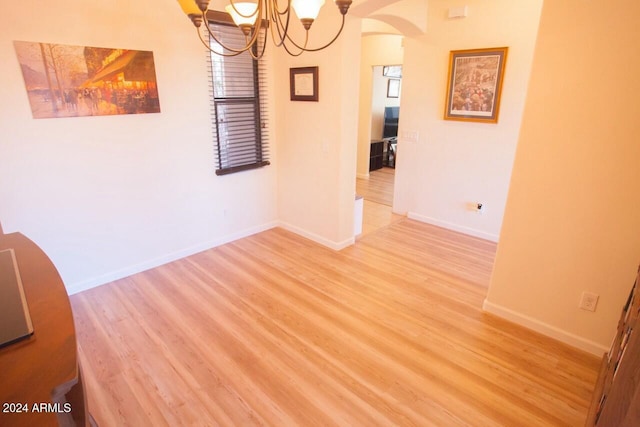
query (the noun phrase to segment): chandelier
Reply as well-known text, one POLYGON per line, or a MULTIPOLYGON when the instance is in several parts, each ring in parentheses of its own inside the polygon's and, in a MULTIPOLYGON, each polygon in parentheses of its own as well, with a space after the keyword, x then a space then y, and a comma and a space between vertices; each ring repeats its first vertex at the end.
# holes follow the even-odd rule
POLYGON ((334 0, 342 16, 342 22, 336 34, 329 42, 322 46, 313 48, 308 47, 309 31, 326 0, 271 0, 237 1, 230 0, 230 4, 225 7, 226 12, 230 15, 234 23, 244 34, 245 42, 244 46, 228 46, 221 42, 208 25, 205 25, 211 38, 225 50, 222 52, 212 49, 200 30, 202 23, 207 21, 207 14, 209 10, 209 0, 178 0, 184 12, 191 20, 195 26, 200 40, 210 51, 223 56, 233 56, 248 51, 255 60, 263 56, 266 46, 266 31, 270 32, 273 43, 278 47, 283 47, 290 56, 298 56, 305 52, 318 51, 324 49, 333 44, 344 28, 346 14, 353 0, 334 0), (297 41, 291 36, 290 25, 292 8, 305 30, 304 41, 297 41))

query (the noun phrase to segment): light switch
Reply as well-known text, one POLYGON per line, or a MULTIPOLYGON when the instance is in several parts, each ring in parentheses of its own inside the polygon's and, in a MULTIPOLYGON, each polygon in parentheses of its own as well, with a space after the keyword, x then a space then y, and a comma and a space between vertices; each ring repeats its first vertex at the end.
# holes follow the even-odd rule
POLYGON ((403 131, 402 134, 402 139, 406 142, 417 142, 418 140, 419 135, 418 131, 403 131))
POLYGON ((449 8, 448 17, 450 19, 462 18, 467 17, 468 11, 468 6, 465 5, 465 6, 449 8))

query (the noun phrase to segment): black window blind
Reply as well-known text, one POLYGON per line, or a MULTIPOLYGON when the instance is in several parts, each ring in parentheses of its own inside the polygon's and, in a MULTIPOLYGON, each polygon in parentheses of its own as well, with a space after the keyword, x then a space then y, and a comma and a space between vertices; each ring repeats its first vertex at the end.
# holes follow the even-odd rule
MULTIPOLYGON (((210 53, 211 65, 211 83, 212 123, 214 138, 216 142, 216 174, 221 175, 264 166, 269 164, 268 140, 266 107, 265 57, 259 61, 254 61, 248 51, 234 56, 221 56, 215 53, 210 53)), ((237 27, 223 23, 210 22, 210 27, 218 39, 227 46, 238 47, 244 45, 244 35, 237 27)), ((222 47, 211 37, 211 48, 223 53, 222 47)))

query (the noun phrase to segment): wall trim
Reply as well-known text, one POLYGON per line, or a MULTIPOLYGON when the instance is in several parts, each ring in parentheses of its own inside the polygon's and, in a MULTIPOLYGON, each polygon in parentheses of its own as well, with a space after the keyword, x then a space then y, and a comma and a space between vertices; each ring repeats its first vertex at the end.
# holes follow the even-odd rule
POLYGON ((600 357, 610 349, 595 342, 576 335, 531 317, 491 302, 485 299, 482 306, 483 310, 487 312, 545 335, 560 341, 571 346, 588 352, 596 356, 600 357))
POLYGON ((407 217, 415 220, 437 226, 466 234, 472 236, 495 242, 498 242, 499 236, 495 234, 489 233, 479 230, 445 221, 440 220, 423 215, 413 212, 408 212, 407 217))
POLYGON ((325 238, 321 236, 298 227, 286 222, 278 222, 278 226, 286 230, 294 233, 311 240, 319 244, 334 250, 338 251, 343 249, 355 243, 355 237, 348 238, 340 242, 336 242, 325 238))
POLYGON ((370 178, 370 174, 368 173, 364 174, 358 173, 356 174, 356 178, 364 179, 368 179, 370 178))
POLYGON ((265 231, 274 228, 278 226, 277 222, 273 221, 268 223, 246 229, 233 233, 189 247, 127 267, 86 280, 66 285, 67 293, 71 295, 139 273, 171 262, 227 243, 265 231))

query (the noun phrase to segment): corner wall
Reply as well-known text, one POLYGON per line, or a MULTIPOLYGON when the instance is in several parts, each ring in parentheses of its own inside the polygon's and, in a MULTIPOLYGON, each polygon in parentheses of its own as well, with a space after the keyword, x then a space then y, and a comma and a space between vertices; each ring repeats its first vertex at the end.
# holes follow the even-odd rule
POLYGON ((550 335, 595 354, 600 354, 609 347, 623 306, 632 286, 640 259, 640 142, 640 109, 632 96, 640 92, 638 26, 640 3, 634 0, 624 0, 619 2, 567 0, 562 2, 546 1, 543 8, 532 74, 500 241, 490 287, 485 306, 487 310, 550 335), (601 295, 595 312, 582 311, 578 306, 583 290, 601 295))
POLYGON ((404 59, 402 96, 394 197, 394 211, 416 219, 494 241, 498 240, 530 72, 542 0, 530 0, 514 2, 510 0, 496 0, 489 2, 478 0, 468 0, 468 18, 449 20, 447 14, 452 2, 443 0, 429 0, 427 31, 425 36, 404 39, 404 59), (491 124, 443 120, 450 50, 509 46, 498 124, 491 124), (483 203, 485 211, 480 215, 471 208, 478 202, 483 203), (416 142, 406 137, 409 133, 418 135, 416 142))
MULTIPOLYGON (((354 239, 353 217, 355 198, 355 171, 357 140, 358 98, 359 89, 358 80, 360 53, 360 20, 347 16, 347 21, 343 32, 333 45, 319 52, 306 52, 297 57, 288 56, 281 48, 274 49, 276 91, 279 95, 276 101, 276 112, 279 125, 277 130, 279 166, 278 171, 278 202, 279 224, 283 227, 334 249, 340 249, 353 243, 354 239), (289 70, 293 67, 319 66, 319 102, 291 101, 289 95, 289 70)), ((333 3, 327 3, 321 10, 319 18, 313 23, 309 45, 315 47, 329 40, 340 25, 340 15, 333 3)))

